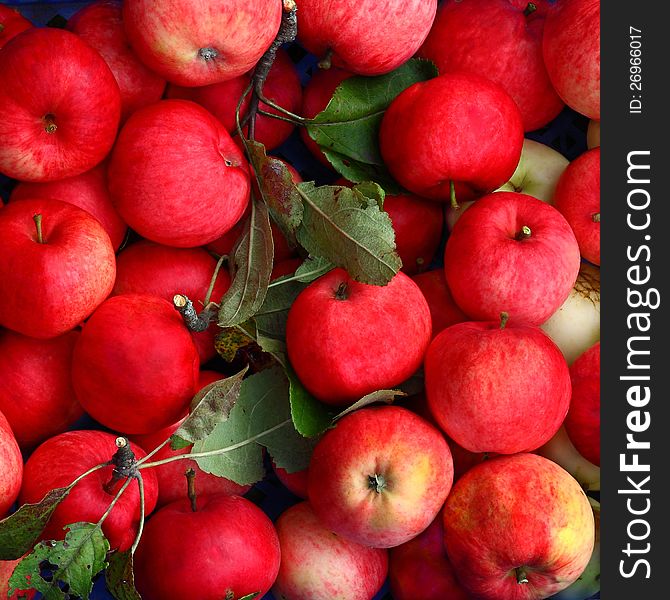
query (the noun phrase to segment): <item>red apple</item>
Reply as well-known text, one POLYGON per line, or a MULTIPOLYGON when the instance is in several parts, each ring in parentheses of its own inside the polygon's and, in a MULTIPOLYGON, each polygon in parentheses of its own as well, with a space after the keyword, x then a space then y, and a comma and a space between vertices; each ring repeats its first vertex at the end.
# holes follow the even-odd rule
POLYGON ((558 182, 554 199, 554 204, 567 220, 574 232, 583 258, 596 265, 600 266, 600 147, 598 146, 584 153, 570 163, 558 182))
POLYGON ((571 441, 582 456, 595 465, 600 466, 600 343, 599 341, 580 356, 570 367, 570 373, 572 384, 572 394, 569 411, 565 420, 565 427, 571 441))
POLYGON ((110 294, 115 276, 115 257, 109 236, 95 218, 82 209, 58 200, 46 199, 34 199, 8 204, 0 213, 0 237, 2 249, 0 256, 0 296, 4 299, 0 308, 0 324, 28 336, 45 339, 58 336, 78 325, 110 294), (36 215, 41 215, 41 225, 34 220, 36 215))
POLYGON ((498 322, 468 322, 451 326, 440 333, 432 342, 427 352, 424 366, 426 390, 429 408, 441 428, 459 445, 472 452, 492 452, 508 454, 536 449, 550 439, 562 424, 570 404, 570 377, 568 367, 560 350, 543 331, 536 327, 522 325, 516 326, 498 322))
POLYGON ((240 496, 211 495, 197 496, 197 512, 193 512, 188 499, 173 502, 155 513, 147 524, 135 557, 135 582, 143 600, 192 600, 221 600, 227 597, 238 598, 258 592, 259 599, 269 590, 276 578, 280 562, 279 542, 272 522, 257 506, 240 496), (176 554, 187 556, 188 560, 174 561, 176 554))
POLYGON ((548 4, 547 0, 532 4, 500 0, 467 0, 458 2, 442 2, 428 37, 418 52, 419 56, 433 61, 441 74, 454 71, 464 71, 483 76, 501 85, 517 103, 521 113, 525 131, 531 131, 544 126, 560 113, 563 103, 551 84, 542 56, 542 38, 546 10, 538 10, 536 4, 548 4))
POLYGON ((384 161, 392 175, 407 189, 424 197, 446 201, 450 199, 452 182, 458 202, 470 200, 496 189, 511 177, 519 161, 523 144, 523 126, 519 110, 514 101, 500 85, 482 77, 468 73, 446 73, 433 79, 412 85, 396 97, 384 114, 380 131, 380 148, 384 161))
POLYGON ((92 417, 109 428, 126 433, 150 433, 174 423, 186 414, 190 402, 195 392, 199 373, 199 358, 190 334, 174 307, 164 299, 145 294, 125 294, 110 298, 99 307, 86 323, 74 349, 72 373, 74 389, 81 404, 92 417))
POLYGON ((449 326, 470 320, 456 304, 448 287, 444 273, 444 269, 439 268, 414 275, 413 279, 423 294, 428 304, 431 315, 433 338, 444 329, 449 326))
POLYGON ((408 276, 400 272, 385 286, 366 285, 355 281, 342 268, 337 268, 317 279, 299 294, 289 310, 286 328, 286 341, 289 358, 298 376, 307 389, 319 399, 330 404, 344 404, 352 402, 373 391, 398 385, 411 376, 420 366, 431 336, 431 324, 429 308, 420 290, 408 276))
POLYGON ((577 482, 558 465, 539 456, 521 453, 511 456, 492 458, 471 469, 454 486, 447 500, 443 514, 445 548, 459 581, 469 595, 484 600, 541 600, 567 587, 579 577, 589 561, 594 544, 594 518, 588 499, 577 482))
MULTIPOLYGON (((237 78, 203 87, 184 87, 169 85, 167 91, 167 98, 180 98, 194 101, 208 110, 219 119, 231 135, 237 132, 235 116, 237 106, 250 81, 250 73, 237 78)), ((264 96, 293 113, 299 113, 302 100, 302 89, 299 76, 294 64, 286 51, 280 48, 263 88, 264 96)), ((255 139, 264 145, 267 151, 273 150, 287 140, 295 128, 292 123, 258 114, 255 129, 255 139)), ((241 121, 246 114, 251 95, 248 95, 240 110, 241 121)), ((276 110, 260 102, 259 109, 278 115, 276 110)), ((246 135, 248 127, 242 128, 246 135)), ((240 144, 239 137, 233 138, 240 144)))
POLYGON ((32 23, 27 19, 21 15, 17 9, 0 3, 0 48, 2 48, 7 42, 18 34, 27 29, 33 27, 32 23))
POLYGON ((453 465, 450 450, 442 434, 429 423, 409 410, 396 406, 361 408, 343 417, 333 429, 328 430, 315 447, 309 467, 308 496, 314 511, 325 527, 344 538, 363 545, 380 548, 397 546, 416 536, 428 527, 441 508, 451 488, 453 477, 453 465))
POLYGON ((0 114, 4 115, 0 123, 0 171, 9 177, 26 181, 51 181, 83 173, 101 162, 114 143, 120 119, 121 102, 119 89, 112 73, 98 52, 72 33, 51 27, 34 27, 23 32, 7 43, 0 55, 0 114))
POLYGON ((377 75, 389 72, 406 62, 419 48, 428 34, 436 14, 437 0, 345 0, 335 3, 325 0, 300 0, 299 5, 299 21, 298 40, 306 49, 336 66, 361 75, 377 75))
POLYGON ((497 320, 502 311, 508 312, 511 322, 538 325, 544 322, 558 309, 568 296, 577 278, 580 264, 579 248, 573 232, 566 220, 555 208, 528 195, 511 192, 496 192, 478 200, 460 217, 447 241, 444 257, 444 264, 447 283, 458 306, 474 320, 497 320))
POLYGON ((0 355, 3 359, 0 363, 0 409, 10 423, 19 446, 25 450, 30 450, 48 438, 67 430, 82 416, 83 411, 76 398, 71 381, 71 369, 73 348, 79 336, 79 331, 71 331, 52 339, 43 340, 27 337, 9 330, 0 331, 0 355))
POLYGON ((441 513, 427 529, 411 540, 390 550, 389 559, 389 576, 391 590, 394 600, 447 600, 468 600, 468 596, 458 582, 445 551, 443 543, 444 530, 441 513))
POLYGON ((203 108, 193 102, 181 100, 164 100, 135 111, 123 127, 113 150, 109 167, 109 186, 112 199, 121 216, 140 235, 155 242, 178 247, 194 247, 209 243, 231 229, 243 214, 249 199, 249 173, 246 159, 218 120, 203 108))
MULTIPOLYGON (((109 461, 116 451, 115 436, 107 432, 82 430, 66 432, 51 438, 37 448, 25 464, 24 479, 19 500, 21 504, 39 502, 50 490, 68 485, 80 475, 96 465, 109 461)), ((63 539, 65 535, 64 526, 79 522, 97 523, 123 482, 118 481, 110 494, 104 488, 111 479, 113 467, 110 465, 91 474, 76 485, 65 500, 58 505, 40 539, 63 539)), ((131 546, 136 534, 140 516, 139 493, 137 484, 131 482, 103 524, 102 529, 112 548, 126 550, 131 546)), ((155 507, 158 490, 158 484, 154 473, 149 469, 142 471, 145 491, 145 513, 150 514, 155 507)), ((131 448, 138 460, 146 454, 137 446, 131 443, 131 448)))
POLYGON ((302 499, 307 499, 308 495, 308 469, 304 469, 296 472, 290 473, 285 469, 276 466, 273 461, 272 463, 273 469, 279 480, 290 492, 302 499))
POLYGON ((0 519, 4 517, 17 498, 22 485, 23 471, 23 461, 21 452, 10 425, 4 414, 0 411, 0 519))
POLYGON ((110 238, 113 248, 117 251, 127 236, 127 225, 118 214, 111 201, 107 185, 106 165, 104 163, 86 172, 72 177, 50 182, 21 182, 12 190, 10 201, 21 200, 31 198, 52 198, 72 204, 89 212, 100 222, 110 238))
POLYGON ((384 549, 369 548, 347 540, 332 533, 322 525, 308 502, 302 502, 285 510, 277 520, 276 527, 281 549, 281 562, 279 572, 272 591, 275 598, 286 600, 371 600, 382 587, 388 573, 388 552, 384 549))
POLYGON ((203 86, 234 78, 250 70, 256 63, 274 40, 279 29, 282 12, 282 3, 263 0, 210 0, 206 3, 195 3, 189 0, 124 0, 123 5, 123 20, 128 38, 133 49, 143 63, 172 83, 188 86, 203 86))
POLYGON ((547 17, 543 37, 543 57, 552 84, 565 103, 576 111, 592 119, 600 120, 600 0, 562 0, 547 17))
POLYGON ((298 267, 302 264, 303 260, 299 258, 290 258, 275 263, 272 270, 271 275, 271 281, 283 276, 287 275, 294 274, 298 267))
POLYGON ((32 600, 35 596, 37 592, 33 591, 17 591, 9 597, 9 587, 8 582, 13 573, 14 569, 23 558, 9 561, 0 561, 0 598, 12 600, 32 600))
POLYGON ((98 51, 110 68, 119 86, 121 95, 122 121, 137 109, 161 99, 167 82, 144 65, 130 48, 123 24, 120 0, 98 0, 83 7, 68 20, 67 28, 76 34, 98 51))

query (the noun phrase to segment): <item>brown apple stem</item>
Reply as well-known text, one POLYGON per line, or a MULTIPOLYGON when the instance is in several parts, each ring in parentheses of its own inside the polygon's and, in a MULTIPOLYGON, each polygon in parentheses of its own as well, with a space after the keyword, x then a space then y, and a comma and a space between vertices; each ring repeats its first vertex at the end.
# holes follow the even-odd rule
POLYGON ((386 481, 383 475, 376 473, 368 476, 368 484, 369 488, 373 490, 377 493, 381 493, 386 487, 386 481))
POLYGON ((528 16, 537 10, 537 7, 535 3, 529 2, 525 9, 523 13, 526 17, 528 16))
POLYGON ((133 477, 137 474, 137 461, 134 453, 127 438, 120 436, 115 439, 117 450, 110 461, 114 466, 110 480, 102 487, 107 493, 112 494, 117 482, 122 479, 126 479, 133 477))
POLYGON ((531 228, 525 225, 524 225, 516 235, 514 240, 521 241, 530 238, 532 233, 531 228))
POLYGON ((349 295, 349 291, 348 286, 346 282, 341 282, 336 290, 334 295, 335 299, 340 300, 344 300, 348 299, 349 295))
POLYGON ((528 584, 529 582, 527 575, 523 567, 517 567, 515 570, 516 577, 518 585, 519 584, 528 584))
POLYGON ((500 313, 500 328, 501 330, 505 328, 509 319, 509 314, 504 311, 500 313))
POLYGON ((189 468, 185 473, 187 480, 187 491, 188 497, 190 501, 191 507, 192 512, 197 512, 197 503, 196 480, 196 473, 193 468, 189 468))
POLYGON ((39 214, 33 215, 33 219, 35 223, 37 235, 37 240, 39 244, 44 244, 45 242, 43 238, 42 219, 42 215, 38 213, 39 214))
POLYGON ((592 215, 592 219, 594 223, 600 223, 600 213, 598 212, 599 213, 595 213, 592 215))
POLYGON ((57 126, 55 122, 55 116, 51 114, 46 114, 44 117, 45 127, 45 131, 50 134, 55 133, 57 129, 57 126))
POLYGON ((215 303, 210 303, 198 314, 195 309, 191 300, 186 295, 178 294, 173 297, 173 304, 175 308, 180 314, 187 328, 193 332, 201 332, 206 330, 209 326, 215 314, 216 308, 215 303))
POLYGON ((332 62, 333 52, 332 48, 328 48, 325 54, 322 59, 318 61, 317 65, 319 69, 326 70, 330 69, 332 66, 332 62))
POLYGON ((455 190, 455 185, 453 180, 450 180, 450 196, 451 206, 454 210, 458 210, 459 208, 459 204, 458 206, 455 190))
POLYGON ((227 255, 222 255, 218 260, 207 291, 204 301, 204 305, 206 306, 210 304, 211 296, 221 267, 224 261, 227 260, 227 255))

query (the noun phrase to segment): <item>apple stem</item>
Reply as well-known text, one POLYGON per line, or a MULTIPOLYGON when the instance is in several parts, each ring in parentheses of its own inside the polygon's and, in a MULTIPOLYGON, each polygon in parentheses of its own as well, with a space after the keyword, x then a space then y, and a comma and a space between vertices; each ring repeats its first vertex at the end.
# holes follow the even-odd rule
POLYGON ((346 282, 341 282, 336 290, 334 295, 335 299, 340 300, 345 300, 349 298, 349 293, 348 286, 346 282))
POLYGON ((33 216, 33 219, 35 223, 37 234, 37 239, 38 243, 43 244, 45 243, 43 238, 42 219, 42 215, 38 213, 33 216))
POLYGON ((595 213, 592 215, 592 219, 594 223, 600 223, 600 213, 598 212, 599 213, 595 213))
POLYGON ((188 497, 190 501, 191 507, 192 512, 197 512, 197 503, 196 482, 195 484, 196 476, 196 472, 193 468, 189 468, 185 473, 187 480, 187 490, 188 497))
POLYGON ((524 225, 519 232, 515 235, 515 240, 520 241, 530 238, 532 233, 531 228, 526 225, 524 225))
POLYGON ((453 180, 450 180, 450 197, 451 207, 456 210, 460 209, 459 208, 459 204, 458 206, 455 190, 455 185, 453 180))
POLYGON ((529 582, 527 575, 523 567, 517 567, 516 569, 515 567, 515 572, 518 585, 519 584, 528 584, 529 582))
POLYGON ((529 2, 525 9, 523 13, 526 17, 528 16, 537 10, 537 7, 535 3, 529 2))
POLYGON ((501 330, 505 328, 509 319, 509 315, 507 312, 503 311, 500 314, 500 328, 501 330))
POLYGON ((332 66, 332 62, 333 52, 332 48, 328 48, 325 54, 322 59, 318 61, 317 65, 319 69, 326 70, 330 69, 332 66))
POLYGON ((173 304, 175 308, 180 314, 187 328, 193 332, 201 332, 206 330, 209 326, 215 314, 216 304, 212 303, 207 304, 199 314, 196 311, 191 300, 187 296, 180 294, 176 294, 173 298, 173 304))
POLYGON ((54 115, 50 114, 46 114, 44 117, 45 125, 45 131, 50 134, 55 133, 57 129, 57 125, 56 124, 54 115))
POLYGON ((117 450, 110 461, 114 466, 110 480, 103 486, 104 490, 111 495, 118 481, 134 476, 137 472, 137 462, 133 451, 127 438, 120 436, 115 439, 117 450))

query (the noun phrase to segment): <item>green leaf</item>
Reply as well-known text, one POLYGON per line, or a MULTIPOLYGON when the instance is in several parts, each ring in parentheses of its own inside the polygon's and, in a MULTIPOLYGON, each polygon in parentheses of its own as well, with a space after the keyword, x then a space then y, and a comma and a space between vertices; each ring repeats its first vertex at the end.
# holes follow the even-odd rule
POLYGON ((237 600, 252 600, 260 595, 260 592, 254 592, 256 593, 249 594, 242 597, 237 600))
POLYGON ((0 521, 0 560, 17 560, 32 548, 47 524, 51 516, 62 500, 66 498, 70 491, 70 487, 53 489, 39 502, 34 504, 23 504, 16 512, 0 521))
POLYGON ((39 543, 32 552, 17 565, 9 582, 10 591, 33 589, 41 593, 45 600, 57 600, 75 596, 82 598, 88 598, 92 590, 92 578, 107 567, 106 556, 110 546, 102 532, 100 526, 89 523, 78 522, 67 526, 67 532, 64 541, 44 541, 39 543), (53 575, 48 581, 41 576, 41 566, 45 561, 52 566, 53 575), (67 584, 68 596, 61 590, 60 584, 67 584))
POLYGON ((320 257, 309 256, 295 271, 294 275, 299 282, 304 283, 309 283, 325 274, 334 268, 334 265, 329 261, 320 257))
POLYGON ((218 354, 227 362, 232 362, 236 357, 238 350, 246 347, 255 342, 255 331, 252 333, 245 328, 246 323, 237 326, 224 328, 215 336, 215 348, 218 354))
POLYGON ((359 409, 377 402, 392 403, 397 396, 406 396, 407 394, 400 390, 379 390, 366 395, 362 398, 335 416, 333 420, 336 421, 349 414, 359 409))
POLYGON ((191 405, 191 412, 187 418, 173 434, 172 449, 176 450, 187 446, 197 441, 205 439, 213 430, 217 424, 227 419, 235 403, 239 397, 242 381, 247 372, 248 366, 237 373, 224 379, 210 383, 198 392, 193 399, 191 405))
POLYGON ((300 292, 307 286, 294 279, 292 275, 287 275, 274 281, 273 285, 269 287, 263 304, 260 309, 254 316, 254 320, 256 327, 257 338, 262 337, 284 340, 285 335, 286 322, 289 309, 300 292))
POLYGON ((354 185, 352 189, 358 194, 361 200, 366 199, 375 200, 380 210, 383 210, 385 197, 386 194, 384 189, 377 183, 372 181, 366 181, 354 185))
POLYGON ((291 417, 296 430, 305 437, 311 438, 319 435, 331 426, 334 414, 330 408, 313 397, 306 389, 298 378, 290 364, 286 361, 285 368, 289 383, 289 388, 291 412, 291 417))
POLYGON ((376 181, 387 193, 397 195, 407 192, 392 176, 385 165, 373 165, 355 161, 348 157, 322 147, 321 149, 335 171, 339 173, 349 181, 355 182, 370 181, 376 181))
POLYGON ((269 282, 273 264, 273 244, 268 211, 264 202, 258 200, 252 195, 252 207, 245 231, 235 248, 233 260, 234 270, 231 285, 221 300, 218 316, 219 327, 230 327, 245 322, 258 311, 263 303, 269 282))
POLYGON ((105 574, 105 580, 107 589, 116 600, 142 600, 140 595, 136 589, 134 583, 133 560, 133 556, 130 551, 120 552, 116 551, 110 556, 105 574))
POLYGON ((271 455, 277 452, 284 467, 295 471, 303 468, 311 452, 312 442, 297 433, 291 419, 287 378, 280 367, 273 367, 248 377, 242 382, 240 395, 227 420, 218 424, 206 439, 195 443, 191 452, 203 471, 230 479, 242 485, 249 485, 261 480, 264 476, 262 446, 267 447, 271 455), (206 457, 198 457, 196 453, 216 451, 229 447, 225 453, 206 457))
POLYGON ((325 186, 317 187, 309 183, 296 186, 304 200, 305 211, 302 223, 297 233, 298 241, 311 255, 321 257, 346 270, 353 279, 364 283, 384 286, 398 273, 402 264, 395 247, 395 235, 389 215, 380 209, 377 199, 366 198, 360 191, 340 186, 325 186))
POLYGON ((415 83, 428 80, 439 75, 436 66, 431 62, 419 59, 411 59, 395 70, 385 75, 373 77, 356 76, 347 79, 339 85, 326 108, 307 124, 308 134, 322 149, 337 171, 351 181, 357 182, 372 180, 383 185, 392 179, 385 167, 379 150, 378 135, 383 114, 394 99, 403 91, 415 83))

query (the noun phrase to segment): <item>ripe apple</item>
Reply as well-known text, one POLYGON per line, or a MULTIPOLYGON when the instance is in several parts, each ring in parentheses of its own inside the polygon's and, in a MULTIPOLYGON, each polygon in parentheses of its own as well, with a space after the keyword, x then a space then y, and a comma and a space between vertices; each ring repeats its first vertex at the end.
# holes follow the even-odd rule
POLYGON ((422 273, 416 274, 412 278, 422 292, 428 304, 431 315, 433 338, 445 328, 455 324, 470 320, 455 303, 447 284, 443 268, 438 268, 422 273))
POLYGON ((501 85, 517 103, 521 113, 525 131, 532 131, 544 126, 559 114, 564 105, 551 83, 542 56, 542 38, 547 6, 547 0, 532 4, 502 0, 465 0, 460 2, 445 2, 440 5, 435 21, 426 40, 418 52, 419 56, 433 61, 441 74, 453 71, 471 72, 492 80, 501 85), (541 6, 544 10, 537 10, 537 3, 541 6))
POLYGON ((600 146, 600 121, 590 120, 587 130, 587 145, 588 149, 591 149, 600 146))
POLYGON ((4 517, 17 498, 22 485, 23 471, 23 461, 21 452, 10 425, 7 419, 1 411, 0 414, 0 519, 4 517))
POLYGON ((547 15, 543 39, 543 57, 552 84, 565 103, 576 111, 592 119, 600 120, 600 0, 564 0, 557 4, 556 8, 547 15))
POLYGON ((282 3, 263 0, 211 0, 206 3, 195 3, 189 0, 124 0, 123 5, 123 21, 128 39, 133 50, 143 63, 172 83, 185 86, 203 86, 234 78, 250 70, 256 63, 274 40, 279 29, 282 12, 282 3))
POLYGON ((27 19, 21 15, 17 9, 0 3, 0 49, 11 39, 23 31, 32 27, 32 23, 27 19))
MULTIPOLYGON (((80 475, 96 465, 109 461, 117 450, 114 435, 101 431, 80 430, 62 433, 47 440, 36 449, 25 464, 24 479, 19 499, 20 504, 39 502, 50 490, 68 485, 80 475)), ((63 539, 65 535, 64 526, 78 522, 97 523, 123 482, 117 482, 110 493, 104 489, 111 479, 113 467, 110 465, 91 474, 76 485, 65 500, 57 507, 40 539, 63 539)), ((132 545, 139 522, 140 511, 138 486, 133 483, 127 488, 103 524, 102 529, 112 548, 126 550, 132 545)), ((158 490, 158 484, 154 473, 149 469, 142 471, 145 491, 145 513, 150 514, 155 507, 158 490)), ((142 449, 131 443, 131 448, 138 460, 146 455, 142 449)))
POLYGON ((444 330, 432 341, 427 353, 424 366, 426 391, 429 408, 438 424, 457 444, 472 452, 493 452, 507 454, 534 450, 552 438, 565 418, 570 402, 570 377, 568 367, 558 347, 538 327, 506 324, 503 318, 502 322, 468 322, 454 325, 444 330))
POLYGON ((444 531, 441 512, 427 529, 411 540, 390 550, 389 557, 389 577, 391 590, 394 600, 415 600, 419 597, 423 600, 468 600, 468 597, 456 578, 451 564, 446 554, 443 543, 444 531))
MULTIPOLYGON (((146 240, 140 240, 123 249, 117 256, 117 275, 111 295, 134 293, 149 294, 163 298, 171 303, 176 294, 186 295, 193 303, 197 311, 201 309, 216 266, 216 261, 204 248, 176 248, 162 245, 146 240)), ((219 330, 214 322, 208 329, 202 332, 191 332, 202 364, 215 357, 214 339, 219 330)), ((230 285, 230 277, 225 269, 221 269, 218 274, 211 298, 215 302, 219 302, 230 285)))
POLYGON ((12 191, 9 202, 31 198, 52 198, 72 204, 87 211, 97 219, 109 235, 113 248, 117 251, 127 236, 127 225, 121 218, 112 204, 107 185, 106 165, 103 163, 86 172, 72 177, 49 182, 20 182, 12 191))
POLYGON ((443 74, 428 81, 414 84, 398 95, 388 108, 382 120, 379 137, 381 154, 390 172, 399 183, 412 192, 431 199, 449 201, 453 184, 457 201, 471 200, 496 189, 511 177, 519 161, 523 142, 523 126, 519 111, 514 101, 498 84, 475 74, 455 72, 443 74), (477 103, 473 105, 472 98, 477 98, 477 103))
POLYGON ((565 420, 565 427, 569 437, 581 455, 594 464, 600 466, 600 342, 599 341, 577 358, 570 368, 570 373, 572 384, 572 394, 569 411, 565 420))
POLYGON ((4 299, 0 308, 0 325, 29 336, 44 339, 58 336, 78 325, 94 311, 111 292, 115 275, 115 257, 109 236, 98 221, 86 211, 67 203, 51 199, 36 199, 10 203, 0 213, 0 237, 3 251, 0 255, 0 296, 4 299))
POLYGON ((564 216, 574 231, 582 257, 595 265, 600 265, 600 146, 587 151, 571 162, 559 180, 556 190, 554 201, 555 206, 564 216))
POLYGON ((330 404, 347 404, 377 390, 396 386, 411 376, 420 366, 431 336, 431 319, 428 305, 419 288, 408 276, 400 272, 385 286, 367 285, 353 280, 344 269, 337 268, 318 278, 300 293, 289 310, 286 328, 286 341, 288 356, 298 376, 307 389, 319 399, 330 404))
POLYGON ((450 450, 442 434, 428 422, 412 412, 399 406, 364 407, 343 417, 333 429, 328 430, 315 447, 310 463, 308 479, 308 497, 314 511, 325 527, 344 538, 363 545, 379 548, 393 547, 406 542, 426 529, 439 512, 451 488, 453 477, 453 465, 450 450))
POLYGON ((364 546, 341 537, 325 528, 314 512, 309 502, 300 502, 284 511, 275 523, 281 550, 281 562, 278 575, 272 589, 273 596, 279 600, 371 600, 384 584, 388 570, 388 550, 364 546))
POLYGON ((325 59, 327 63, 361 75, 378 75, 389 72, 406 62, 421 46, 429 32, 436 14, 437 0, 345 0, 334 4, 328 0, 300 0, 298 40, 310 52, 325 59))
POLYGON ((33 600, 37 592, 33 590, 29 591, 17 591, 9 597, 9 587, 8 582, 13 573, 14 570, 22 558, 9 561, 0 561, 0 598, 12 600, 33 600))
POLYGON ((537 455, 522 453, 510 456, 492 458, 471 469, 455 484, 446 502, 443 514, 445 548, 460 582, 469 595, 486 600, 540 600, 565 588, 577 579, 587 565, 594 546, 594 517, 589 501, 577 482, 558 465, 537 455))
POLYGON ((46 439, 69 429, 84 413, 77 400, 71 382, 72 352, 80 333, 76 330, 48 340, 38 340, 7 330, 0 330, 0 356, 4 357, 0 363, 0 409, 10 423, 19 446, 25 450, 31 450, 46 439))
POLYGON ((199 374, 199 358, 190 334, 176 310, 167 300, 146 294, 124 294, 107 299, 87 321, 75 346, 73 357, 72 376, 75 392, 84 409, 97 421, 114 430, 126 433, 150 433, 174 423, 187 413, 189 403, 195 392, 199 374))
POLYGON ((121 102, 119 89, 112 73, 98 52, 73 33, 50 27, 33 27, 22 32, 5 45, 0 56, 0 114, 4 115, 0 123, 0 171, 11 178, 27 181, 51 181, 83 173, 101 162, 114 143, 120 119, 121 102))
POLYGON ((578 356, 600 339, 600 269, 584 261, 580 267, 579 273, 574 286, 567 299, 551 317, 540 326, 552 339, 558 346, 566 359, 568 366, 572 364, 578 356))
MULTIPOLYGON (((235 114, 238 103, 250 81, 250 72, 230 80, 201 87, 184 87, 170 84, 167 89, 167 98, 180 98, 194 101, 208 110, 218 118, 231 135, 237 133, 235 114)), ((294 64, 286 51, 280 48, 264 85, 263 90, 265 97, 293 113, 299 113, 302 101, 302 89, 299 76, 294 64)), ((255 129, 255 139, 264 145, 267 151, 271 151, 286 141, 296 127, 292 123, 258 114, 255 129)), ((240 121, 246 115, 251 96, 248 95, 240 108, 240 121)), ((260 102, 259 109, 278 115, 276 110, 260 102)), ((236 141, 240 144, 239 137, 234 137, 236 141)), ((244 126, 243 131, 247 133, 248 128, 244 126)))
POLYGON ((193 512, 188 498, 173 502, 156 512, 148 522, 136 553, 134 563, 136 587, 144 600, 184 600, 196 598, 200 600, 221 600, 227 597, 238 598, 258 592, 259 599, 269 590, 276 578, 280 563, 280 549, 278 537, 270 519, 251 502, 241 497, 218 494, 205 494, 197 497, 197 510, 193 512), (183 554, 188 560, 174 561, 176 554, 183 554))
POLYGON ((249 171, 246 159, 219 121, 206 110, 193 102, 182 100, 163 100, 134 112, 122 128, 112 153, 109 168, 109 187, 113 202, 121 216, 140 235, 155 242, 178 247, 194 247, 210 243, 232 228, 242 215, 249 200, 249 171))
POLYGON ((123 23, 120 0, 96 0, 77 11, 67 22, 67 29, 73 32, 98 51, 110 68, 119 86, 121 95, 121 117, 123 122, 136 109, 161 99, 166 85, 165 79, 147 68, 130 48, 123 23))
POLYGON ((509 313, 510 322, 538 325, 544 322, 558 309, 568 296, 576 280, 580 264, 579 248, 574 233, 561 213, 553 207, 528 195, 511 192, 497 192, 479 199, 460 218, 447 241, 444 257, 444 264, 447 283, 458 306, 474 320, 497 320, 502 311, 509 313))
POLYGON ((307 499, 308 495, 308 469, 304 469, 296 472, 290 473, 287 470, 277 466, 273 460, 272 464, 274 472, 281 483, 285 487, 296 496, 303 499, 307 499))

